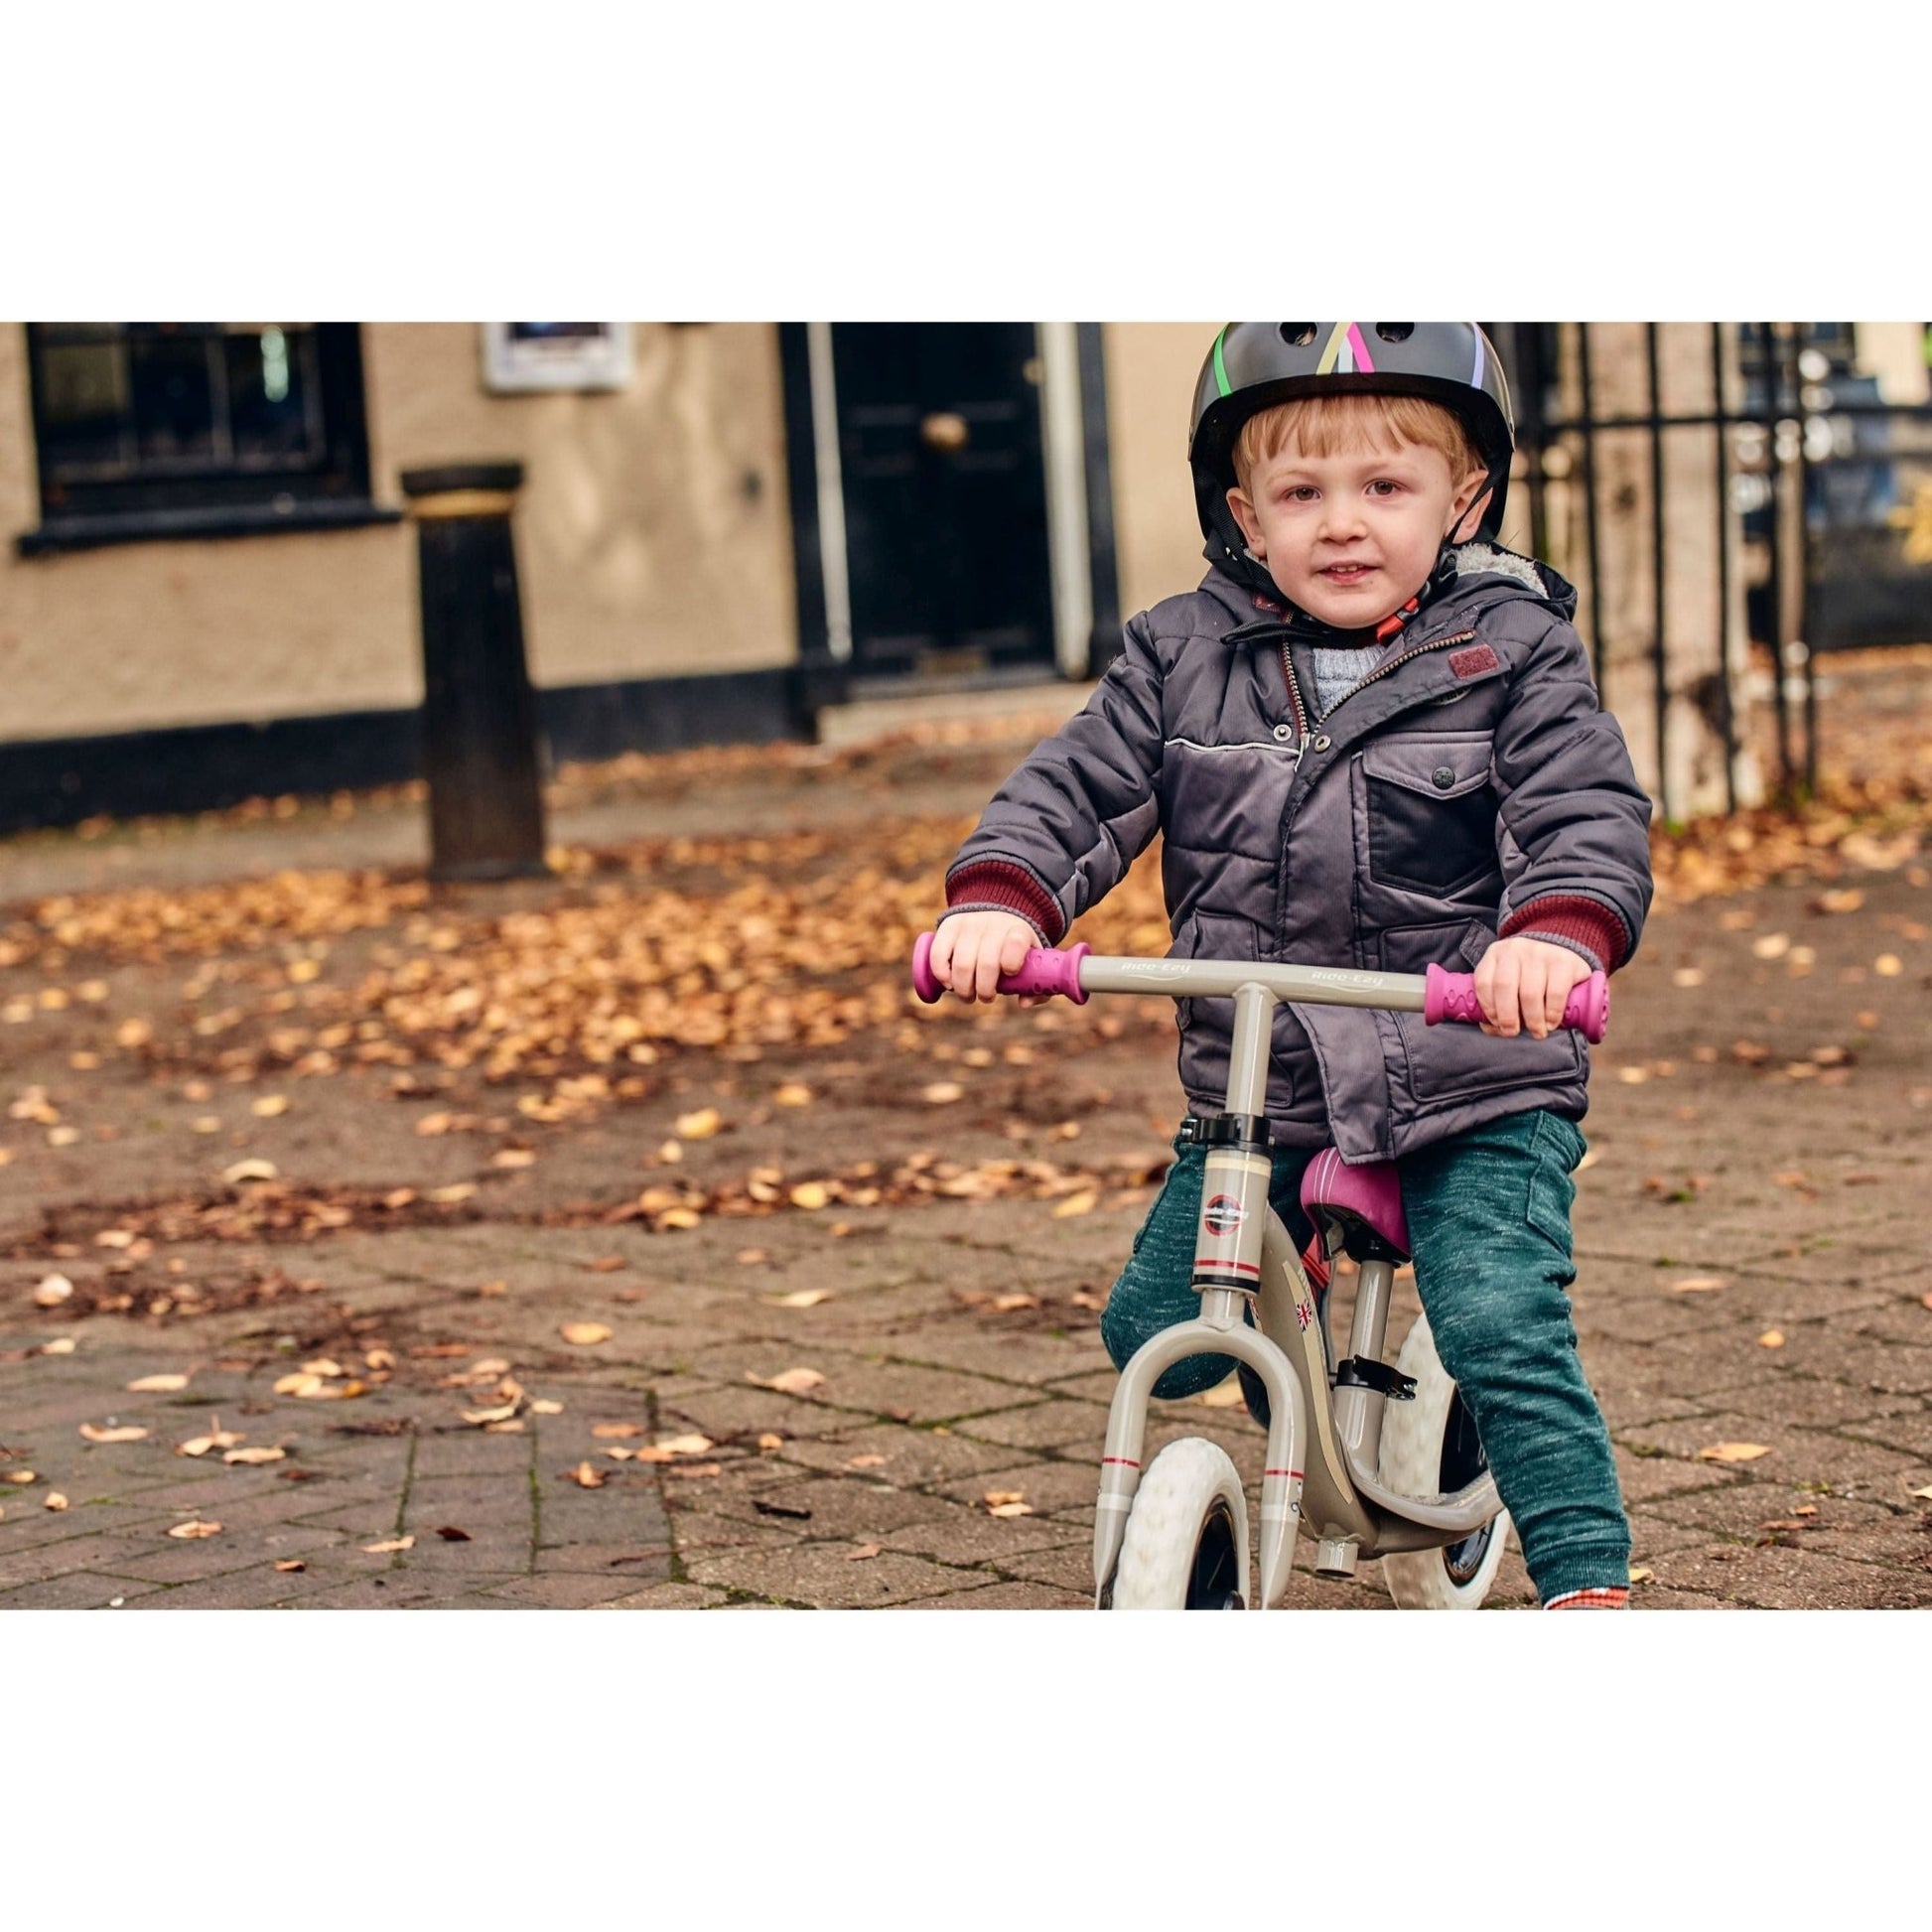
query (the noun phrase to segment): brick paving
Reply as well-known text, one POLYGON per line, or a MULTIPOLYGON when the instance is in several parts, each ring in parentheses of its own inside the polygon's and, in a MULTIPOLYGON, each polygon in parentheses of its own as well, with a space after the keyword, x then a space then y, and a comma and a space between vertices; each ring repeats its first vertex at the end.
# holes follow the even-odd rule
MULTIPOLYGON (((288 1278, 269 1296, 171 1318, 37 1309, 31 1291, 55 1267, 85 1288, 104 1282, 112 1251, 48 1241, 49 1218, 205 1182, 208 1152, 179 1132, 133 1140, 133 1124, 180 1104, 133 1074, 113 1093, 131 1133, 85 1167, 32 1125, 0 1124, 0 1472, 32 1470, 32 1483, 0 1485, 0 1605, 27 1607, 1077 1607, 1087 1602, 1095 1462, 1112 1383, 1094 1312, 1142 1208, 1125 1198, 1064 1218, 1046 1200, 953 1200, 706 1221, 687 1231, 538 1221, 562 1202, 623 1202, 675 1111, 712 1100, 734 1129, 690 1148, 682 1172, 704 1180, 768 1163, 898 1161, 917 1146, 969 1161, 1011 1154, 1014 1122, 1077 1121, 1082 1160, 1152 1159, 1178 1104, 1165 1023, 1150 1012, 1109 1028, 1099 1001, 1080 1012, 952 1014, 928 1023, 967 1098, 941 1110, 916 1099, 938 1065, 878 1038, 742 1065, 693 1053, 662 1094, 588 1122, 550 1128, 532 1172, 492 1175, 456 1138, 420 1139, 403 1108, 346 1080, 312 1082, 297 1120, 250 1131, 292 1176, 425 1187, 479 1174, 481 1212, 448 1225, 367 1223, 239 1257, 288 1278), (323 1354, 370 1386, 344 1401, 275 1393, 275 1383, 323 1354), (282 1459, 253 1466, 175 1452, 214 1419, 282 1459), (532 1402, 504 1430, 474 1423, 506 1373, 532 1402), (961 1062, 958 1045, 1030 1043, 1035 1065, 961 1062), (820 1096, 810 1109, 770 1108, 760 1098, 793 1077, 820 1096), (145 1428, 139 1442, 88 1443, 80 1426, 145 1428), (1030 1514, 991 1516, 988 1492, 1020 1492, 1030 1514), (608 1341, 570 1345, 561 1324, 603 1322, 608 1341), (794 1394, 768 1384, 797 1367, 823 1378, 794 1394), (655 1462, 606 1453, 686 1440, 655 1462), (159 1372, 186 1376, 181 1390, 128 1391, 159 1372), (217 1535, 170 1538, 185 1521, 219 1522, 217 1535)), ((1611 1038, 1597 1055, 1588 1165, 1579 1179, 1577 1319, 1585 1361, 1609 1418, 1634 1528, 1640 1607, 1931 1605, 1932 1365, 1932 1274, 1924 1228, 1932 1081, 1927 875, 1906 867, 1860 878, 1864 903, 1848 915, 1819 911, 1816 887, 1779 886, 1666 911, 1618 986, 1611 1038), (1702 1459, 1720 1442, 1763 1446, 1749 1462, 1702 1459)), ((1153 1439, 1207 1434, 1257 1473, 1261 1439, 1237 1408, 1160 1405, 1153 1439)), ((899 770, 892 809, 953 811, 1012 752, 949 756, 927 793, 899 770)), ((9 1031, 10 1087, 56 1080, 77 1036, 44 1021, 9 1031)), ((1385 1607, 1374 1563, 1347 1585, 1297 1575, 1293 1605, 1385 1607)), ((96 854, 41 838, 1 896, 17 897, 96 854)), ((827 783, 795 803, 799 813, 877 812, 878 792, 827 783)), ((168 1248, 186 1279, 216 1279, 236 1255, 192 1240, 168 1248)), ((206 878, 230 832, 206 827, 169 847, 206 878)), ((169 993, 182 969, 118 968, 115 991, 169 993)), ((1514 1552, 1491 1601, 1506 1608, 1534 1600, 1514 1552)), ((330 850, 323 827, 303 821, 304 862, 330 850)))

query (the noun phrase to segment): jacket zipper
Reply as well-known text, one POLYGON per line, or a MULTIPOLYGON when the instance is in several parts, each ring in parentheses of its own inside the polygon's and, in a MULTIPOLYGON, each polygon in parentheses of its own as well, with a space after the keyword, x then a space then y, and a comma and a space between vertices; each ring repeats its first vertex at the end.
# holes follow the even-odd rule
MULTIPOLYGON (((1301 765, 1311 743, 1308 712, 1302 697, 1287 638, 1280 645, 1284 672, 1301 737, 1298 766, 1281 829, 1273 943, 1278 956, 1284 943, 1289 882, 1288 847, 1294 817, 1305 793, 1301 783, 1301 765)), ((1379 666, 1325 710, 1316 722, 1324 722, 1340 704, 1417 656, 1475 639, 1476 632, 1472 629, 1420 644, 1379 666)))
MULTIPOLYGON (((1324 722, 1340 704, 1391 673, 1402 665, 1423 654, 1473 640, 1477 633, 1472 629, 1436 639, 1408 650, 1380 665, 1338 698, 1322 713, 1318 722, 1324 722)), ((1284 655, 1286 659, 1288 647, 1284 644, 1284 655)))

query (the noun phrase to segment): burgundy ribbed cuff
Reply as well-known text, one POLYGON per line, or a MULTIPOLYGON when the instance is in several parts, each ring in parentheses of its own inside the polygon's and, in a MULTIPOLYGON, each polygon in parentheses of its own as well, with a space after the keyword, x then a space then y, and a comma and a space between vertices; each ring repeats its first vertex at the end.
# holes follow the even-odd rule
POLYGON ((1605 972, 1614 972, 1628 955, 1628 939, 1621 919, 1600 901, 1578 895, 1553 895, 1535 899, 1513 912, 1503 925, 1499 937, 1549 938, 1587 950, 1600 960, 1605 972))
POLYGON ((1034 925, 1043 945, 1053 945, 1065 928, 1057 904, 1029 873, 1017 866, 994 861, 981 861, 958 868, 946 881, 948 912, 972 910, 1000 910, 1013 913, 1034 925))

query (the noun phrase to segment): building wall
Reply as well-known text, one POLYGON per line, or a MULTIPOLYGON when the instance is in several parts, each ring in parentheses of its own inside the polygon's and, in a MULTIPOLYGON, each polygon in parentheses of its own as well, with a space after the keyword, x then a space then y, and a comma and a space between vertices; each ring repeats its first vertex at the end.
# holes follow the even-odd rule
POLYGON ((1131 614, 1197 585, 1206 570, 1186 458, 1189 412, 1194 385, 1219 324, 1108 324, 1102 336, 1107 368, 1108 420, 1122 613, 1131 614))
MULTIPOLYGON (((527 465, 517 537, 532 673, 539 686, 785 665, 797 654, 775 328, 768 325, 636 326, 632 381, 620 393, 491 396, 483 387, 481 330, 465 324, 367 324, 363 344, 374 499, 397 504, 399 471, 439 461, 512 457, 527 465)), ((0 742, 410 706, 420 699, 413 531, 398 524, 358 530, 126 545, 25 560, 0 550, 0 742)), ((0 327, 0 539, 38 523, 24 329, 0 327)))

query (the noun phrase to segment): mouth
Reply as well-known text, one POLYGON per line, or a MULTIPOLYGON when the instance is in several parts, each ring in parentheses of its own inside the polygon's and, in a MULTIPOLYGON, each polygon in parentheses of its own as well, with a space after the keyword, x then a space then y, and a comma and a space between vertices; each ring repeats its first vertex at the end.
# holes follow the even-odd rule
POLYGON ((1322 568, 1316 574, 1325 581, 1340 587, 1345 587, 1361 583, 1375 574, 1377 566, 1359 563, 1333 565, 1322 568))

